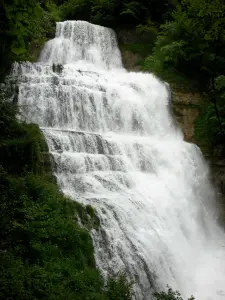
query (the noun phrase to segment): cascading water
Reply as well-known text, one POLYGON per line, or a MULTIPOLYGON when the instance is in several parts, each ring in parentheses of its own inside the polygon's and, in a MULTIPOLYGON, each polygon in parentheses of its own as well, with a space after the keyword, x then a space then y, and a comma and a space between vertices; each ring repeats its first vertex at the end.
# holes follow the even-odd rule
POLYGON ((41 127, 55 161, 55 173, 61 190, 73 199, 85 204, 91 204, 96 210, 101 222, 101 230, 91 232, 93 239, 97 264, 104 274, 125 269, 135 281, 135 299, 141 300, 149 299, 152 291, 165 288, 167 284, 180 291, 185 297, 194 294, 197 299, 225 299, 225 238, 213 217, 212 202, 215 196, 208 179, 208 169, 197 146, 184 142, 182 134, 173 121, 170 110, 169 92, 167 86, 150 74, 130 73, 123 69, 115 35, 112 30, 80 21, 68 21, 57 24, 56 38, 46 43, 40 55, 40 63, 14 63, 12 77, 19 81, 19 103, 23 108, 23 116, 26 121, 38 123, 41 127))

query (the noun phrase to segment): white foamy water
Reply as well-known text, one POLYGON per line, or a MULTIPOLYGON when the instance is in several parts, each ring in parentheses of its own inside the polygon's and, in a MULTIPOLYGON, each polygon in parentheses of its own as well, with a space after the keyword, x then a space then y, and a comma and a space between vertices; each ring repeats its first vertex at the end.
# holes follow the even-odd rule
POLYGON ((192 294, 199 300, 225 299, 225 236, 217 225, 212 208, 215 204, 215 193, 208 179, 209 172, 198 147, 183 141, 183 135, 174 122, 171 113, 168 87, 150 74, 130 73, 123 69, 115 35, 112 30, 80 21, 69 21, 57 24, 56 38, 45 44, 38 63, 13 64, 12 77, 19 80, 19 103, 23 108, 23 117, 26 121, 38 123, 41 127, 55 161, 55 174, 62 191, 76 201, 86 204, 91 204, 96 210, 101 222, 100 230, 91 232, 94 244, 97 265, 105 275, 123 269, 135 280, 135 299, 142 300, 149 299, 152 291, 166 288, 167 284, 180 291, 186 297, 192 294), (62 71, 52 64, 63 64, 62 71))

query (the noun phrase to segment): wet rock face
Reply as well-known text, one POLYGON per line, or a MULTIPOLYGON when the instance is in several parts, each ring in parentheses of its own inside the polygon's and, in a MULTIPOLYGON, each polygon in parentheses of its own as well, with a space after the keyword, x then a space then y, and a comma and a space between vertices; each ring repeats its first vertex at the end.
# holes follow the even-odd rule
POLYGON ((172 93, 172 99, 173 109, 176 119, 178 122, 183 131, 185 140, 188 142, 195 142, 195 137, 194 139, 195 131, 195 122, 198 116, 199 112, 199 106, 201 102, 201 97, 199 93, 191 93, 175 91, 173 92, 172 93))
POLYGON ((128 50, 124 50, 120 53, 122 54, 122 58, 123 64, 126 69, 131 71, 134 72, 139 72, 141 70, 141 66, 139 65, 138 64, 138 60, 139 62, 142 58, 141 56, 132 52, 128 50))

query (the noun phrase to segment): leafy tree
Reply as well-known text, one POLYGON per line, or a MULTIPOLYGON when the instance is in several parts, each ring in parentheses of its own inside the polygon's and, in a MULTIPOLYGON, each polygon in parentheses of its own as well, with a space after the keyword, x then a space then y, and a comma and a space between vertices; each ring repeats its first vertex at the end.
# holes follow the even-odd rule
POLYGON ((174 0, 152 0, 147 2, 143 0, 139 0, 133 1, 127 0, 123 1, 117 0, 69 0, 65 1, 62 7, 64 18, 81 19, 94 22, 94 23, 111 27, 116 28, 119 26, 126 26, 133 27, 139 24, 145 24, 150 17, 154 22, 162 22, 164 15, 175 5, 176 1, 174 0))
POLYGON ((42 0, 38 1, 32 0, 1 0, 0 5, 1 26, 0 31, 0 55, 1 59, 0 64, 0 76, 4 76, 13 60, 32 60, 35 52, 35 48, 40 48, 46 40, 47 36, 52 34, 54 32, 55 22, 56 21, 60 20, 60 14, 56 5, 53 1, 46 1, 42 0))
POLYGON ((62 13, 63 19, 76 20, 84 20, 88 21, 90 20, 92 5, 92 0, 68 0, 67 2, 66 0, 62 6, 62 13))
POLYGON ((181 4, 177 6, 174 12, 172 13, 173 21, 167 22, 161 27, 161 32, 159 35, 157 40, 153 57, 148 58, 147 62, 151 62, 148 67, 153 67, 154 70, 160 70, 171 68, 183 73, 191 78, 196 78, 203 81, 204 83, 207 82, 213 73, 221 74, 223 70, 224 60, 225 13, 225 3, 221 0, 212 1, 206 0, 182 0, 181 4))
POLYGON ((210 117, 211 120, 216 120, 217 126, 215 127, 222 135, 224 132, 222 116, 221 105, 223 91, 218 89, 218 79, 225 75, 225 2, 222 0, 209 1, 211 0, 182 0, 172 14, 173 20, 169 21, 162 25, 160 34, 158 35, 153 55, 147 58, 144 66, 146 70, 151 70, 159 76, 166 80, 170 80, 172 76, 172 81, 177 81, 178 77, 196 82, 199 88, 207 92, 207 98, 209 102, 209 110, 206 115, 211 116, 210 112, 214 111, 213 119, 210 117))

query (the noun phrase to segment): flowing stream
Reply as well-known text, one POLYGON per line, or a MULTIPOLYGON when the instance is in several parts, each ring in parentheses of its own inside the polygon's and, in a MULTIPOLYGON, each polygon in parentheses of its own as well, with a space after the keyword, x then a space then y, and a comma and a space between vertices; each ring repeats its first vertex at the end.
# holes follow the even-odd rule
POLYGON ((167 284, 180 291, 186 297, 193 294, 197 300, 214 299, 225 299, 225 236, 216 223, 215 192, 209 181, 209 170, 198 147, 183 140, 183 135, 173 119, 170 104, 170 93, 167 85, 159 80, 151 74, 128 72, 123 68, 115 34, 113 30, 81 21, 57 22, 56 37, 45 44, 38 63, 15 63, 10 77, 19 82, 19 104, 23 109, 23 118, 28 122, 39 123, 54 159, 54 171, 62 191, 76 201, 94 206, 101 223, 99 231, 91 230, 97 264, 104 276, 125 269, 128 275, 135 280, 135 299, 141 300, 150 299, 154 290, 165 289, 167 284))

